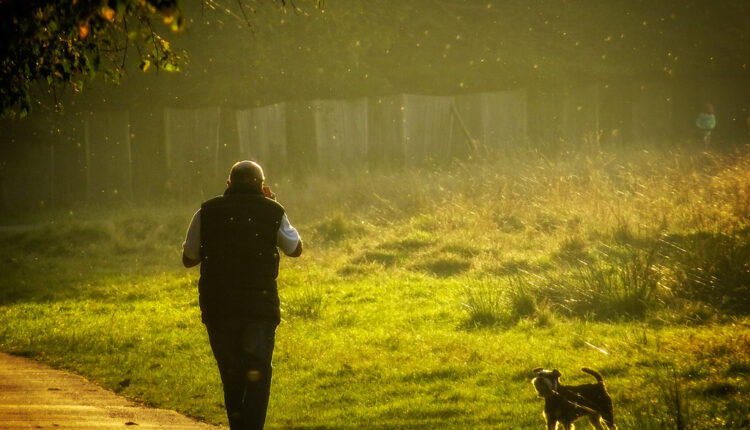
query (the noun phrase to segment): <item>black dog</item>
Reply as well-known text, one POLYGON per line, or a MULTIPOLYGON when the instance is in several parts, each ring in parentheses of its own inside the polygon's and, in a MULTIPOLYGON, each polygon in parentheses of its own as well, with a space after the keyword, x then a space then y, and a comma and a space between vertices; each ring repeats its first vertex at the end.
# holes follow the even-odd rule
POLYGON ((547 430, 554 430, 558 422, 562 424, 565 430, 573 429, 573 423, 581 417, 588 416, 592 424, 596 429, 603 430, 602 421, 610 428, 616 429, 613 422, 613 404, 604 384, 602 376, 592 369, 584 368, 580 370, 594 376, 598 383, 573 386, 562 385, 558 382, 561 374, 557 369, 551 370, 538 368, 533 370, 536 377, 531 380, 539 396, 545 399, 544 415, 547 422, 547 430))

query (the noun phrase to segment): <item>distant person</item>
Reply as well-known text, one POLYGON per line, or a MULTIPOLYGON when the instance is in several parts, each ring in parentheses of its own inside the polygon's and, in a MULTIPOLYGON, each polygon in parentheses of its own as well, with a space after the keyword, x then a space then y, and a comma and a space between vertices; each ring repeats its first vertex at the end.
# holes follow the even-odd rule
POLYGON ((199 300, 202 317, 221 376, 227 413, 231 430, 250 430, 263 429, 269 400, 272 368, 271 364, 275 338, 275 330, 280 321, 279 299, 276 282, 279 266, 279 254, 277 247, 288 256, 297 257, 302 253, 302 242, 296 229, 292 227, 282 206, 275 201, 275 195, 264 183, 264 174, 260 165, 251 161, 239 161, 232 166, 224 194, 204 202, 192 218, 183 247, 183 263, 187 268, 200 264, 199 300))
POLYGON ((716 119, 714 113, 714 109, 713 105, 709 103, 705 105, 705 110, 699 114, 696 120, 696 125, 700 130, 702 134, 704 145, 708 146, 710 144, 712 132, 716 125, 716 119))

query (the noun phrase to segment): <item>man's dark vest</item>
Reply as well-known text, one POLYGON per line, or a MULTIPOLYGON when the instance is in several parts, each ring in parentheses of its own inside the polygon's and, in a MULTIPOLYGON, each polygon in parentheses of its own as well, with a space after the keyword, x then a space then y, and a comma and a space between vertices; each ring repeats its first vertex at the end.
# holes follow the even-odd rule
POLYGON ((280 256, 276 247, 277 234, 284 211, 283 207, 274 201, 263 196, 260 191, 245 187, 232 186, 222 195, 202 203, 200 216, 201 240, 201 275, 199 283, 200 303, 204 322, 220 319, 236 319, 248 321, 270 321, 279 322, 279 301, 276 284, 280 256))

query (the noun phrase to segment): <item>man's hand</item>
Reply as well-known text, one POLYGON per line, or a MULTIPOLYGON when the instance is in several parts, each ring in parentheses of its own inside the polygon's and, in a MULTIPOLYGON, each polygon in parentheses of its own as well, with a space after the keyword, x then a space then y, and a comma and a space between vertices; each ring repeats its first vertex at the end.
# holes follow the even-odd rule
POLYGON ((263 186, 262 189, 263 195, 268 198, 274 200, 276 199, 276 194, 271 191, 270 187, 266 186, 263 186))

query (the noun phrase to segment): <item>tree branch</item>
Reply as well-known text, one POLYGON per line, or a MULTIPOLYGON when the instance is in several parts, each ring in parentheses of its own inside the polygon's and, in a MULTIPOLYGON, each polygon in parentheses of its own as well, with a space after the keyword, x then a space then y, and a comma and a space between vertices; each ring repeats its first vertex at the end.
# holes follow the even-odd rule
POLYGON ((125 61, 126 61, 129 42, 128 38, 129 36, 128 34, 127 17, 123 17, 123 22, 125 37, 125 43, 121 66, 121 68, 125 69, 125 61))
POLYGON ((252 28, 249 19, 246 14, 244 8, 244 4, 242 0, 237 0, 237 3, 244 19, 248 27, 248 28, 252 28))

